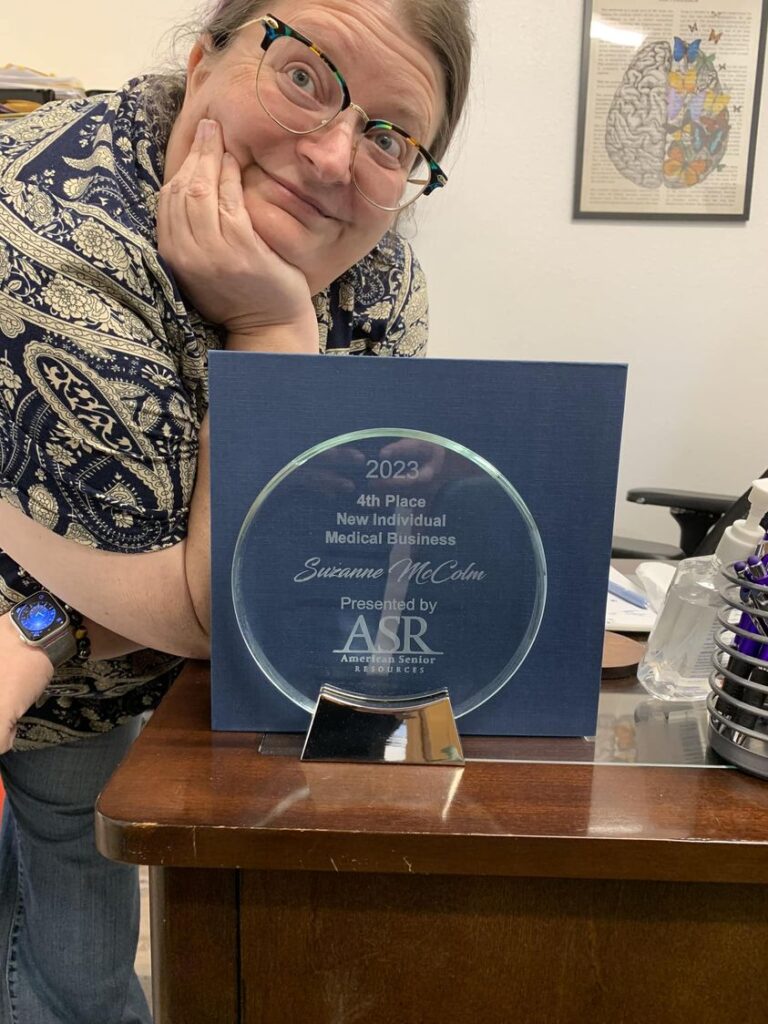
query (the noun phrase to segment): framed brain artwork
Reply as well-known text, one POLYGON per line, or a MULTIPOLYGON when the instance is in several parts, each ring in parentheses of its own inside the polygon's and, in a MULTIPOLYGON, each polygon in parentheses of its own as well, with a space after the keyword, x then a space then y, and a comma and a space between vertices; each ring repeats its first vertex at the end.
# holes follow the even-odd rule
POLYGON ((765 41, 767 0, 587 0, 584 23, 574 216, 596 218, 745 220, 749 218, 765 41))

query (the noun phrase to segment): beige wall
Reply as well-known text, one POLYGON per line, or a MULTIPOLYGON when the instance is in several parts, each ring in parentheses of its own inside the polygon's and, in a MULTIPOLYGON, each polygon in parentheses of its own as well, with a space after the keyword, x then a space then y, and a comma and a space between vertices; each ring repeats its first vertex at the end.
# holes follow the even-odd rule
MULTIPOLYGON (((739 492, 768 462, 764 401, 756 386, 768 384, 764 319, 768 254, 768 125, 764 124, 758 142, 751 222, 744 224, 607 223, 571 221, 582 3, 547 0, 538 4, 487 0, 478 5, 479 58, 469 127, 447 163, 451 176, 450 189, 423 202, 422 222, 415 243, 431 282, 433 356, 625 361, 631 365, 619 491, 641 484, 739 492)), ((184 0, 144 0, 108 5, 100 0, 38 0, 23 21, 17 7, 5 2, 0 17, 0 61, 24 62, 41 69, 76 74, 90 87, 109 87, 157 63, 156 42, 190 7, 184 0)), ((618 501, 618 531, 673 540, 676 531, 664 512, 630 506, 618 501)))
POLYGON ((677 528, 666 512, 632 505, 622 500, 626 488, 643 485, 739 493, 768 465, 768 431, 759 392, 768 388, 768 334, 766 327, 768 264, 768 113, 764 101, 756 154, 751 219, 746 223, 693 223, 572 221, 572 208, 583 2, 547 0, 538 4, 482 0, 478 24, 479 56, 471 121, 443 201, 430 196, 418 248, 430 276, 435 355, 479 354, 498 358, 617 361, 629 363, 628 401, 623 436, 616 532, 677 542, 677 528))
POLYGON ((78 77, 87 88, 112 88, 133 76, 156 65, 164 47, 158 45, 167 31, 188 16, 194 5, 190 0, 39 0, 28 5, 29 17, 23 17, 24 5, 4 0, 0 6, 0 65, 8 62, 25 64, 42 71, 78 77))

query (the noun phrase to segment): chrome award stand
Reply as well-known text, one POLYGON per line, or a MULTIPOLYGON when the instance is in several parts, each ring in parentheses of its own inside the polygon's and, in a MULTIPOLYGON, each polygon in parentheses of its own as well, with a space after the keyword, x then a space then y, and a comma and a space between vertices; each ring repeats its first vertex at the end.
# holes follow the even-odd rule
POLYGON ((322 685, 302 753, 301 760, 396 764, 459 766, 464 764, 463 753, 447 688, 426 694, 407 696, 392 699, 367 697, 328 685, 322 685))

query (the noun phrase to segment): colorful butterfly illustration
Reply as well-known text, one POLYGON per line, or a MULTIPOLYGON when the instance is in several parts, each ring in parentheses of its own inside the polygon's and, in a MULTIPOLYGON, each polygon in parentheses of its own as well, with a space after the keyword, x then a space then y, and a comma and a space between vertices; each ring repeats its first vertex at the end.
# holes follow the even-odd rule
POLYGON ((719 129, 724 129, 728 127, 728 120, 727 115, 724 111, 715 119, 702 115, 701 118, 701 122, 704 127, 710 134, 719 129))
POLYGON ((671 71, 668 75, 668 85, 674 90, 682 94, 692 94, 696 92, 697 88, 697 73, 695 69, 690 69, 684 73, 677 71, 671 71))
POLYGON ((715 123, 715 130, 709 132, 703 122, 701 123, 693 123, 690 127, 690 139, 694 153, 699 154, 704 150, 708 153, 714 155, 721 147, 727 133, 727 126, 723 127, 715 123))
POLYGON ((699 88, 704 87, 717 77, 714 64, 715 58, 715 54, 707 55, 702 53, 696 66, 699 77, 699 88))
POLYGON ((705 113, 715 117, 728 106, 730 98, 730 94, 722 92, 716 92, 713 90, 708 90, 705 97, 703 109, 705 113))
POLYGON ((675 128, 669 123, 675 121, 683 108, 685 97, 682 93, 668 85, 666 90, 667 110, 667 116, 668 120, 667 131, 671 131, 675 128))
POLYGON ((683 114, 681 124, 672 127, 672 139, 676 141, 689 141, 692 133, 693 124, 691 118, 690 111, 686 110, 683 114))
POLYGON ((702 53, 700 60, 700 67, 709 70, 714 71, 715 67, 715 53, 709 55, 702 53))
POLYGON ((674 187, 690 187, 698 183, 707 174, 708 164, 707 159, 699 159, 688 162, 683 147, 674 142, 669 148, 663 167, 665 177, 674 187))
POLYGON ((706 147, 711 155, 715 155, 720 149, 725 140, 726 134, 725 130, 721 129, 706 140, 706 147))
POLYGON ((711 29, 709 37, 709 41, 718 44, 722 36, 723 32, 716 33, 714 29, 711 29))
POLYGON ((701 91, 696 92, 694 88, 690 88, 685 91, 675 89, 668 83, 667 90, 667 107, 668 131, 673 131, 688 119, 698 120, 703 110, 705 96, 705 92, 701 91))
POLYGON ((688 106, 688 111, 692 120, 696 121, 699 120, 703 113, 706 94, 704 90, 699 90, 696 94, 691 97, 688 106))
POLYGON ((701 43, 701 39, 695 40, 688 45, 679 37, 674 37, 674 49, 673 54, 675 62, 685 59, 690 63, 695 61, 699 53, 701 43))

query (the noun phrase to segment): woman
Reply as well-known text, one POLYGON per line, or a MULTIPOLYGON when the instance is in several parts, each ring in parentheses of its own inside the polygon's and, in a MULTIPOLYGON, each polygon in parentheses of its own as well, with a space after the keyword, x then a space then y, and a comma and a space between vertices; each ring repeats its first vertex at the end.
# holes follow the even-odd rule
POLYGON ((394 7, 374 0, 278 0, 271 4, 225 0, 202 27, 183 76, 136 80, 114 96, 47 106, 28 118, 0 126, 0 493, 0 664, 0 769, 8 796, 2 836, 0 886, 0 952, 5 966, 0 1018, 32 1024, 148 1021, 151 1017, 131 966, 139 921, 135 871, 103 860, 93 848, 93 800, 135 735, 138 715, 157 704, 184 657, 208 657, 209 539, 206 356, 208 348, 309 353, 420 355, 427 339, 424 281, 408 247, 392 230, 401 209, 446 181, 438 164, 461 115, 467 88, 470 44, 465 0, 404 0, 394 7), (49 610, 55 622, 37 628, 49 610))

